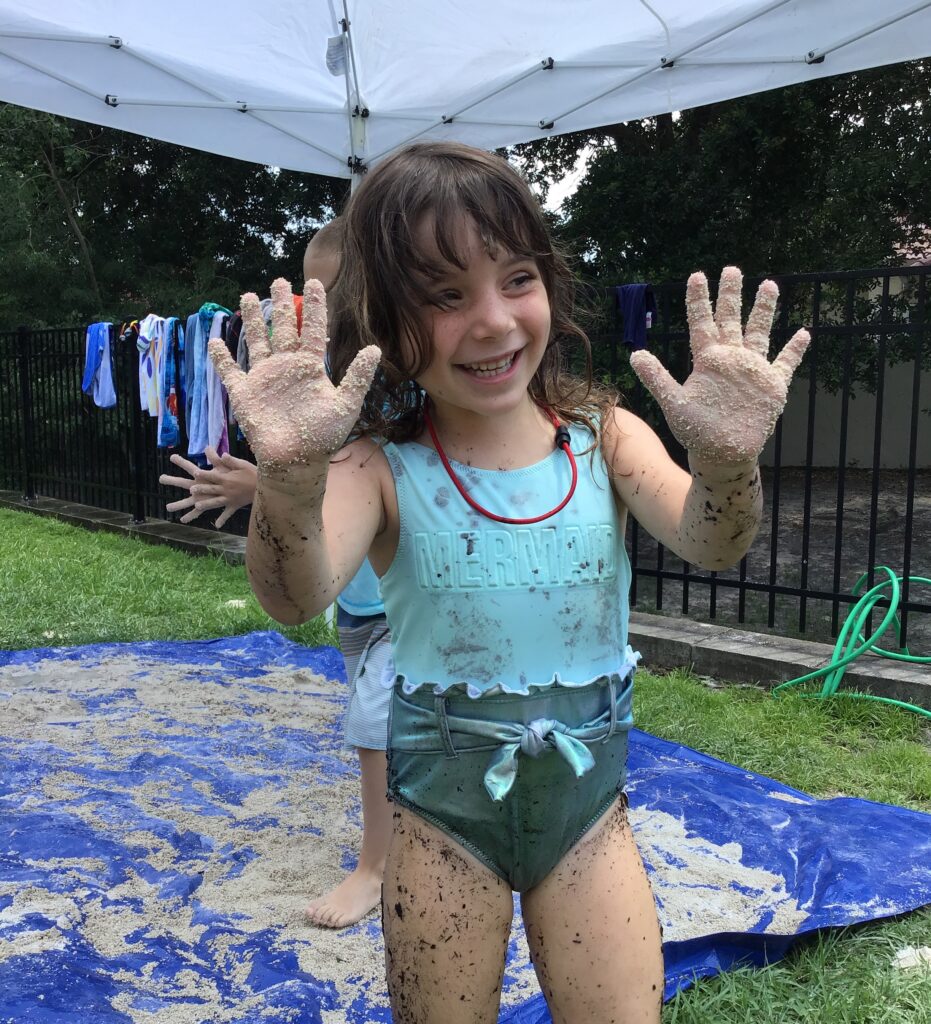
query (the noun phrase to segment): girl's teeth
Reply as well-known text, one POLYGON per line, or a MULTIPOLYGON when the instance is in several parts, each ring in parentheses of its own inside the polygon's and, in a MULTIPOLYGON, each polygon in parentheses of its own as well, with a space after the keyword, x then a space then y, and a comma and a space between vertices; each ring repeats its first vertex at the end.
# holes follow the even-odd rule
POLYGON ((513 362, 514 357, 512 356, 504 360, 494 363, 488 363, 466 364, 465 368, 474 373, 487 376, 497 374, 504 370, 508 369, 513 362))

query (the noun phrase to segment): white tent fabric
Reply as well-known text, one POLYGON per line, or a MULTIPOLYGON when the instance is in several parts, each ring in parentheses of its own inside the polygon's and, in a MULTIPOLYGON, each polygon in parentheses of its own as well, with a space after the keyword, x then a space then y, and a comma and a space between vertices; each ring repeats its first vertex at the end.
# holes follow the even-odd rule
POLYGON ((931 0, 535 0, 521 3, 498 0, 274 0, 0 0, 0 99, 237 158, 323 174, 348 176, 411 139, 455 139, 489 148, 695 106, 825 76, 931 55, 931 0))

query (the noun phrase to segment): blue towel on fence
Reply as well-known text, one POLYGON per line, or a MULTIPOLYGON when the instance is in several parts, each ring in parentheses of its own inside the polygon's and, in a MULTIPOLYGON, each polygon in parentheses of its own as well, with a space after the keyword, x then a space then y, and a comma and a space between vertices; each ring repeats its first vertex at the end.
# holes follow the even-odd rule
POLYGON ((654 318, 658 312, 652 286, 643 282, 619 286, 615 288, 616 305, 623 317, 623 341, 632 351, 647 348, 647 316, 654 318))
POLYGON ((112 325, 108 322, 97 322, 89 326, 86 333, 85 364, 81 387, 84 393, 93 395, 93 400, 98 407, 107 408, 115 406, 117 399, 112 376, 110 344, 110 331, 112 325))

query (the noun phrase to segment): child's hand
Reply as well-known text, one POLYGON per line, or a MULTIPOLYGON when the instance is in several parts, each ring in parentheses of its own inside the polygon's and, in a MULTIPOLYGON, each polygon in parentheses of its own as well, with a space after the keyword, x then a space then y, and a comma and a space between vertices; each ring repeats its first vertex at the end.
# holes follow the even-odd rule
POLYGON ((223 508, 215 523, 216 528, 221 528, 238 509, 252 503, 256 491, 257 469, 251 462, 233 457, 229 453, 219 456, 214 448, 208 446, 204 451, 213 468, 204 470, 176 453, 169 458, 171 462, 189 474, 189 478, 161 475, 158 481, 164 485, 181 488, 189 491, 189 496, 167 504, 166 508, 171 511, 191 510, 181 517, 180 522, 187 523, 192 522, 206 511, 218 508, 223 508))
POLYGON ((657 359, 643 350, 632 354, 630 361, 637 375, 658 402, 672 432, 682 445, 700 460, 715 464, 742 462, 757 459, 785 405, 789 383, 810 342, 808 331, 798 330, 771 364, 768 360, 769 337, 779 291, 774 281, 762 281, 744 333, 741 329, 741 304, 742 274, 737 268, 728 267, 721 274, 716 310, 713 317, 706 277, 700 273, 693 274, 687 283, 686 302, 694 369, 685 382, 679 386, 657 359))
POLYGON ((220 338, 209 343, 209 354, 229 394, 235 414, 262 470, 277 474, 290 467, 319 465, 344 444, 356 421, 381 355, 379 348, 370 345, 356 355, 338 388, 330 382, 324 364, 326 345, 326 299, 320 282, 310 279, 304 288, 303 331, 299 337, 290 284, 282 278, 272 283, 272 334, 269 340, 256 294, 242 295, 241 310, 249 341, 251 368, 247 375, 236 365, 220 338))

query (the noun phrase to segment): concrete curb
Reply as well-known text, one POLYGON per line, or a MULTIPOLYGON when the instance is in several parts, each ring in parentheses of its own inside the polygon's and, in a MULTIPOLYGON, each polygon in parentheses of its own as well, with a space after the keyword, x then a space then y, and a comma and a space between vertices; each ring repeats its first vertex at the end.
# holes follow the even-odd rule
POLYGON ((41 496, 33 501, 27 501, 15 492, 0 491, 0 507, 56 518, 63 522, 90 530, 117 533, 156 545, 165 545, 195 555, 215 555, 234 565, 243 564, 245 555, 245 538, 215 530, 150 518, 142 523, 135 523, 131 515, 41 496))
MULTIPOLYGON (((833 645, 764 634, 737 628, 639 612, 631 612, 629 633, 631 645, 643 654, 643 667, 651 671, 689 667, 697 674, 735 682, 746 682, 770 688, 830 663, 833 645)), ((149 543, 167 545, 194 555, 213 554, 234 565, 244 563, 245 538, 209 529, 157 520, 136 524, 129 515, 48 498, 27 502, 14 492, 0 491, 0 507, 54 517, 75 526, 123 534, 149 543)), ((869 654, 854 661, 847 669, 843 689, 862 691, 931 709, 931 665, 909 665, 869 654)), ((813 689, 821 682, 815 679, 810 685, 813 689)))
MULTIPOLYGON (((689 667, 697 674, 735 682, 745 682, 769 688, 830 664, 834 645, 752 632, 747 630, 637 612, 631 612, 629 635, 631 645, 643 655, 642 665, 649 671, 689 667)), ((931 666, 906 664, 866 653, 847 667, 842 686, 845 691, 860 691, 913 704, 931 710, 931 666)), ((814 679, 807 686, 810 690, 819 687, 824 679, 814 679)))

